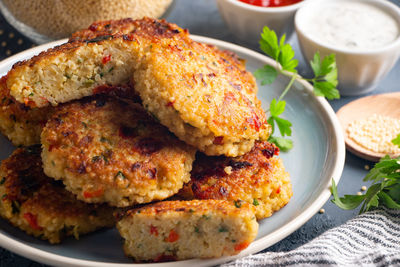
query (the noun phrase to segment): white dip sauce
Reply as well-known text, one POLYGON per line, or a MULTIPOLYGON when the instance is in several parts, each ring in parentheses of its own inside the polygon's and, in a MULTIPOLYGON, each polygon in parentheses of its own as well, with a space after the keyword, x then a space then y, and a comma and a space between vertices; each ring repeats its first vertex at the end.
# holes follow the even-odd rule
POLYGON ((323 5, 323 9, 314 12, 307 18, 306 27, 309 35, 323 43, 329 44, 338 48, 343 48, 355 50, 360 49, 372 49, 381 47, 394 41, 399 36, 399 26, 395 19, 387 13, 381 9, 372 5, 366 3, 349 1, 332 1, 330 4, 323 5))

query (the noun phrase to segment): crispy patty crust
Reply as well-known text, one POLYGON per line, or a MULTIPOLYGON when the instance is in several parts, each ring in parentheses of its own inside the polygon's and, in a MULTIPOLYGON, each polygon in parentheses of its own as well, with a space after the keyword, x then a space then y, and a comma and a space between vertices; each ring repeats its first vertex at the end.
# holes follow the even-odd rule
MULTIPOLYGON (((57 108, 57 107, 48 106, 40 108, 31 107, 25 104, 17 102, 10 94, 5 84, 6 77, 0 78, 0 132, 4 134, 15 146, 28 146, 40 143, 40 135, 43 128, 49 118, 57 108)), ((103 93, 136 102, 140 102, 140 99, 131 85, 127 85, 114 87, 104 85, 93 89, 96 94, 103 93)))
POLYGON ((76 200, 75 196, 66 190, 63 185, 46 176, 43 172, 39 145, 29 147, 17 149, 10 157, 1 163, 0 172, 0 193, 1 197, 0 204, 0 215, 9 221, 15 226, 33 236, 48 240, 51 243, 59 243, 65 236, 73 236, 78 239, 79 235, 88 233, 104 227, 111 227, 116 223, 113 214, 114 209, 107 206, 89 204, 76 200))
POLYGON ((191 181, 179 192, 179 196, 184 199, 225 199, 239 203, 246 202, 255 206, 257 219, 261 219, 271 216, 273 212, 277 211, 288 203, 293 193, 289 175, 285 170, 282 160, 273 156, 278 154, 280 150, 272 144, 267 142, 257 142, 252 150, 243 156, 234 158, 221 157, 209 157, 203 154, 198 154, 191 173, 191 181))
POLYGON ((218 155, 237 156, 248 152, 258 139, 264 140, 268 138, 271 129, 267 122, 261 103, 256 97, 257 89, 254 77, 245 70, 244 63, 231 53, 220 50, 213 46, 197 43, 190 39, 188 32, 171 23, 146 18, 141 20, 127 20, 94 24, 87 30, 75 34, 70 43, 51 49, 27 61, 16 64, 8 74, 7 85, 14 97, 19 101, 24 101, 37 106, 53 105, 93 94, 93 89, 100 84, 108 84, 112 85, 125 83, 133 76, 135 88, 143 101, 144 108, 152 113, 179 138, 209 155, 218 155))
POLYGON ((40 137, 41 131, 47 120, 47 118, 53 111, 52 107, 32 108, 18 102, 10 95, 5 83, 5 76, 0 81, 0 132, 2 133, 16 146, 22 145, 27 146, 40 143, 40 137))
POLYGON ((126 254, 132 257, 137 261, 152 261, 181 260, 193 258, 205 258, 218 257, 238 254, 242 250, 246 248, 256 237, 258 228, 252 205, 244 203, 240 206, 235 206, 233 202, 221 200, 194 200, 192 201, 169 201, 161 202, 130 211, 117 223, 117 228, 124 239, 124 250, 126 254))
POLYGON ((94 30, 93 38, 89 40, 83 38, 49 49, 30 59, 16 63, 8 73, 6 82, 12 96, 21 103, 27 103, 31 106, 43 107, 49 105, 55 105, 77 99, 94 94, 95 88, 103 84, 114 86, 128 83, 132 77, 133 71, 140 62, 140 58, 149 48, 153 42, 171 38, 175 35, 180 35, 182 30, 177 25, 151 19, 133 20, 130 24, 134 33, 124 34, 119 31, 114 34, 104 35, 102 31, 97 32, 94 30))
POLYGON ((77 195, 78 199, 88 202, 106 202, 113 206, 124 207, 139 203, 146 203, 155 200, 162 200, 176 193, 189 179, 195 152, 194 148, 181 142, 164 127, 151 118, 140 105, 126 102, 106 96, 98 96, 66 104, 60 107, 49 120, 43 130, 41 137, 43 148, 42 154, 44 171, 47 175, 56 179, 62 179, 67 189, 77 195))
MULTIPOLYGON (((181 30, 179 34, 164 37, 161 42, 152 42, 150 49, 141 56, 143 61, 134 75, 136 84, 143 99, 145 108, 157 116, 163 125, 164 124, 182 140, 195 146, 206 154, 213 155, 225 154, 229 156, 241 155, 250 150, 256 139, 266 140, 270 132, 269 124, 267 125, 260 101, 256 98, 257 88, 254 77, 245 68, 245 62, 229 51, 222 51, 213 46, 200 44, 191 40, 186 32, 181 30)), ((74 33, 69 41, 88 40, 102 36, 121 34, 140 34, 143 39, 150 39, 142 33, 149 33, 148 25, 128 18, 129 19, 95 22, 87 29, 74 33)), ((166 26, 161 23, 157 27, 162 31, 168 31, 166 26)))
POLYGON ((221 51, 213 46, 203 44, 195 42, 187 36, 179 36, 151 44, 151 48, 142 56, 141 63, 134 73, 135 87, 141 98, 146 109, 156 115, 162 124, 166 126, 182 140, 194 146, 208 155, 224 155, 232 157, 245 154, 252 148, 256 139, 267 140, 271 129, 267 123, 266 116, 256 95, 257 91, 255 80, 251 73, 246 71, 243 62, 230 53, 221 51))

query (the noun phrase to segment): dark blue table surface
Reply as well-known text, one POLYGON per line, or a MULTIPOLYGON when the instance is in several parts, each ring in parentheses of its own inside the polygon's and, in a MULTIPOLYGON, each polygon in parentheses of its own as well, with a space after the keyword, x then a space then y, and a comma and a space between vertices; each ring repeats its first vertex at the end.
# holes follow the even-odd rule
MULTIPOLYGON (((241 45, 260 52, 257 43, 251 44, 243 44, 237 41, 224 23, 220 15, 215 0, 209 0, 196 1, 188 0, 176 0, 175 5, 171 12, 166 18, 168 21, 173 22, 184 28, 189 29, 190 33, 214 38, 241 45)), ((305 243, 331 228, 340 225, 358 214, 358 211, 343 211, 329 201, 322 207, 326 210, 324 214, 317 213, 303 226, 283 240, 268 248, 264 251, 274 251, 274 252, 291 250, 305 243)), ((365 165, 373 166, 372 163, 359 158, 347 152, 344 170, 338 188, 340 195, 347 194, 355 194, 360 191, 361 187, 365 184, 362 180, 366 173, 365 165)), ((33 44, 5 22, 0 15, 0 60, 10 55, 31 47, 33 44)), ((377 94, 398 91, 400 90, 400 60, 385 79, 381 81, 376 89, 371 94, 377 94)), ((43 265, 22 257, 0 248, 0 267, 7 266, 43 266, 43 265)), ((310 71, 301 54, 295 34, 290 41, 289 41, 295 49, 296 55, 300 62, 299 67, 300 74, 306 76, 310 71)), ((339 100, 329 101, 335 111, 349 102, 359 97, 343 97, 339 100)), ((391 1, 400 6, 399 0, 391 1)))

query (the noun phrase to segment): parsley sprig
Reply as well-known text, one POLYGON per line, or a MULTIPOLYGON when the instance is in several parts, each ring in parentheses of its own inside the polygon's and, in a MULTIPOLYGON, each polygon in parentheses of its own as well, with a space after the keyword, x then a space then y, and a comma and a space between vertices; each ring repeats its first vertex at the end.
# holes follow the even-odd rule
POLYGON ((272 127, 272 132, 269 141, 274 143, 283 151, 289 151, 293 146, 292 140, 284 138, 286 136, 291 136, 291 128, 292 124, 287 120, 279 116, 285 111, 286 102, 283 99, 290 89, 296 78, 312 82, 315 95, 325 97, 331 100, 340 97, 339 92, 336 88, 338 83, 337 78, 337 72, 335 56, 334 54, 329 55, 321 60, 319 52, 315 54, 313 59, 310 63, 315 76, 309 79, 300 77, 297 73, 298 60, 294 59, 294 51, 290 44, 286 43, 284 34, 279 41, 274 31, 265 26, 261 35, 260 47, 263 52, 277 61, 281 65, 277 70, 274 66, 267 65, 255 71, 254 75, 261 82, 261 86, 273 83, 279 74, 287 76, 291 78, 289 82, 278 99, 273 99, 270 104, 268 121, 272 127), (276 123, 282 137, 273 136, 276 123))
POLYGON ((398 134, 397 137, 392 140, 392 143, 400 147, 400 134, 398 134))
MULTIPOLYGON (((339 198, 335 182, 332 178, 332 186, 331 191, 334 197, 332 202, 342 209, 348 210, 357 208, 362 202, 363 204, 359 212, 362 213, 380 205, 384 205, 388 208, 395 209, 400 209, 400 157, 392 159, 387 155, 378 162, 374 167, 366 176, 362 181, 373 181, 365 195, 345 195, 341 198, 339 198)), ((392 143, 400 147, 400 133, 392 141, 392 143)))
POLYGON ((332 186, 331 190, 334 197, 335 198, 331 201, 339 207, 346 210, 357 208, 362 202, 360 213, 362 213, 380 205, 384 205, 388 208, 395 209, 400 209, 400 157, 392 159, 388 156, 384 156, 365 177, 362 181, 372 181, 372 184, 364 195, 345 195, 341 198, 338 196, 336 184, 332 178, 332 186))

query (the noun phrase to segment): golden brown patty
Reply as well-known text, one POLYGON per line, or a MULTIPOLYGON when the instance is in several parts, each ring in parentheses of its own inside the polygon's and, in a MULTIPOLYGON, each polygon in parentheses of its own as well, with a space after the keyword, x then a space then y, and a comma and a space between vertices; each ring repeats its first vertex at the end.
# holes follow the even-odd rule
POLYGON ((188 32, 171 23, 146 18, 141 20, 125 20, 117 22, 96 23, 87 30, 74 34, 73 42, 51 49, 30 60, 15 65, 8 75, 7 84, 13 96, 19 101, 26 101, 32 105, 40 106, 53 105, 93 94, 93 89, 100 84, 108 84, 113 85, 125 83, 133 76, 135 88, 143 101, 145 109, 152 113, 180 139, 210 155, 238 156, 248 152, 258 139, 266 140, 271 132, 260 102, 256 97, 257 89, 254 77, 245 70, 244 63, 228 52, 221 51, 213 46, 197 43, 190 39, 188 32))
POLYGON ((89 204, 76 200, 75 196, 64 189, 63 185, 46 176, 43 172, 40 154, 40 146, 29 147, 17 149, 10 157, 2 162, 0 169, 0 193, 1 197, 0 204, 0 215, 11 222, 15 226, 36 237, 46 239, 51 243, 58 243, 66 236, 74 236, 78 238, 80 234, 88 233, 104 227, 111 227, 115 224, 115 220, 112 214, 114 209, 106 206, 89 204))
POLYGON ((249 203, 255 206, 257 219, 260 219, 271 216, 273 212, 278 210, 288 203, 292 194, 292 188, 289 175, 285 170, 281 159, 272 156, 279 154, 279 150, 273 144, 266 142, 256 142, 254 148, 248 153, 240 157, 233 158, 221 157, 209 157, 199 153, 198 154, 191 173, 191 181, 180 191, 179 195, 185 199, 224 199, 232 201, 236 201, 238 205, 244 201, 249 203))
POLYGON ((223 154, 230 157, 242 155, 252 148, 256 139, 267 140, 270 133, 270 127, 267 123, 265 114, 256 96, 257 88, 254 77, 245 70, 243 63, 229 53, 221 51, 211 46, 192 41, 189 36, 180 35, 152 44, 151 48, 142 56, 141 63, 134 73, 135 88, 139 94, 146 109, 156 115, 162 124, 166 126, 182 140, 209 155, 219 155, 223 154))
POLYGON ((123 207, 138 203, 145 203, 166 198, 176 193, 190 177, 190 172, 194 158, 195 149, 181 142, 164 127, 151 118, 139 104, 130 104, 110 97, 98 96, 66 104, 59 108, 47 123, 42 133, 41 140, 44 148, 42 154, 44 171, 47 175, 56 179, 62 179, 67 189, 77 195, 78 199, 88 202, 106 202, 114 206, 123 207))
MULTIPOLYGON (((5 84, 6 77, 0 78, 0 132, 4 134, 16 146, 27 146, 40 143, 40 135, 42 130, 48 119, 58 107, 47 106, 40 108, 35 108, 25 104, 17 102, 10 94, 5 84)), ((140 102, 140 99, 133 89, 129 84, 124 86, 115 87, 107 86, 100 86, 94 89, 94 93, 104 93, 137 102, 140 102)))
POLYGON ((13 144, 17 146, 22 145, 27 146, 40 143, 40 133, 47 120, 47 118, 53 111, 52 107, 36 108, 31 108, 23 104, 18 102, 10 95, 8 90, 5 85, 5 77, 0 79, 0 132, 7 136, 13 144))
POLYGON ((136 28, 135 33, 127 34, 117 33, 113 35, 104 35, 95 33, 95 38, 88 40, 80 40, 68 43, 49 49, 30 59, 16 63, 7 75, 7 86, 10 90, 11 95, 18 101, 22 103, 28 102, 30 106, 42 107, 50 104, 55 105, 94 94, 95 87, 106 84, 113 86, 126 84, 131 80, 133 71, 145 50, 154 42, 172 37, 180 34, 181 29, 177 25, 150 19, 134 20, 131 27, 136 28))
MULTIPOLYGON (((229 156, 237 156, 249 151, 256 139, 267 139, 270 129, 266 123, 265 116, 259 101, 256 97, 257 89, 254 78, 250 73, 246 71, 244 61, 238 59, 236 55, 227 51, 222 51, 213 46, 200 44, 191 40, 184 30, 178 34, 164 37, 161 42, 152 42, 149 50, 143 54, 142 62, 134 76, 140 94, 144 101, 144 106, 158 117, 160 121, 178 136, 182 140, 193 145, 208 154, 214 155, 225 154, 229 156)), ((152 31, 147 28, 149 24, 128 19, 123 20, 98 22, 91 25, 89 29, 80 31, 74 34, 71 40, 82 40, 95 38, 101 35, 121 33, 126 34, 132 33, 137 34, 143 39, 151 39, 146 34, 152 31)), ((161 31, 167 31, 167 27, 161 24, 156 26, 161 31)))
POLYGON ((239 207, 232 202, 221 200, 194 200, 192 201, 169 201, 161 202, 130 211, 118 222, 117 227, 121 235, 125 240, 124 247, 125 253, 138 261, 153 261, 180 260, 194 258, 206 258, 226 256, 237 254, 251 243, 257 235, 258 227, 254 214, 254 208, 245 202, 239 207))

